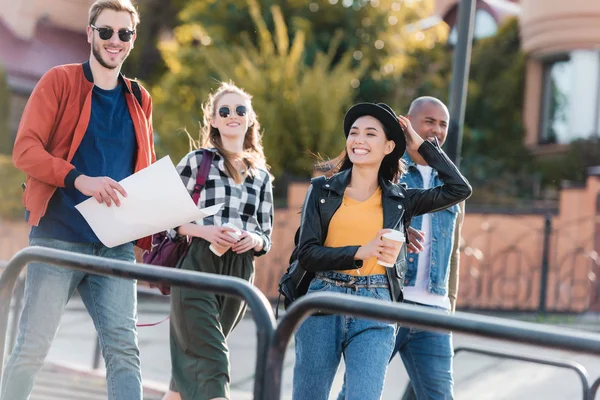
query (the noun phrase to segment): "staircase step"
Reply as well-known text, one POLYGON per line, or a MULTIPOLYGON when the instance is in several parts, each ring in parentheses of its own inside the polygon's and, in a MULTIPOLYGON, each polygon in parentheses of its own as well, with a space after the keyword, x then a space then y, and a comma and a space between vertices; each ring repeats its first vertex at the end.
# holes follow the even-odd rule
MULTIPOLYGON (((37 376, 35 385, 31 396, 31 400, 107 400, 107 394, 105 376, 92 371, 80 370, 70 367, 63 366, 51 363, 46 363, 41 371, 37 376)), ((158 390, 144 387, 144 400, 160 400, 164 393, 158 390)))

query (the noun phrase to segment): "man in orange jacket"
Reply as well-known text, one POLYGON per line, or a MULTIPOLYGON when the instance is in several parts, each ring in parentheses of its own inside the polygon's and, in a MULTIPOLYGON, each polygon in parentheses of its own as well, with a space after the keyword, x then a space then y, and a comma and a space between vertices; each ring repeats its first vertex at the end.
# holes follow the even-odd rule
MULTIPOLYGON (((139 15, 130 0, 97 0, 90 8, 87 35, 91 48, 90 60, 82 64, 63 65, 53 68, 42 77, 30 97, 21 120, 13 152, 13 163, 27 174, 27 183, 23 198, 28 222, 32 226, 29 244, 134 262, 135 258, 132 242, 111 249, 104 246, 74 206, 90 196, 109 207, 119 206, 127 194, 118 181, 155 162, 151 116, 152 108, 150 94, 135 82, 127 79, 120 73, 121 67, 133 47, 139 15)), ((24 308, 20 323, 16 345, 5 368, 0 395, 1 400, 29 399, 36 373, 40 370, 57 331, 66 305, 76 288, 95 325, 106 364, 106 375, 109 399, 142 400, 142 383, 136 327, 136 289, 134 280, 88 274, 45 264, 31 264, 27 271, 24 308)))

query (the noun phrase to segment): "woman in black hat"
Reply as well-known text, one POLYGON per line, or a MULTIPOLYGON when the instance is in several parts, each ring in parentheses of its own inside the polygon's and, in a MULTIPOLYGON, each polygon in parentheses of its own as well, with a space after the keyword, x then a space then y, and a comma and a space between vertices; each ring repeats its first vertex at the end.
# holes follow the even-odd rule
MULTIPOLYGON (((423 141, 413 129, 408 119, 396 115, 387 104, 361 103, 350 108, 344 119, 344 130, 346 137, 346 148, 335 161, 334 175, 327 179, 323 177, 312 180, 303 208, 298 248, 298 260, 303 268, 314 275, 307 293, 322 292, 341 293, 389 301, 402 301, 402 290, 406 265, 406 246, 402 245, 398 254, 397 242, 384 241, 382 236, 394 230, 405 236, 412 217, 446 208, 463 201, 471 195, 471 186, 436 143, 423 141), (436 169, 444 185, 430 189, 408 189, 396 183, 406 167, 401 159, 406 149, 412 157, 422 157, 432 168, 436 169)), ((395 324, 336 315, 316 315, 308 318, 300 327, 295 337, 296 359, 294 370, 293 400, 327 400, 342 354, 346 365, 346 399, 375 400, 380 398, 388 362, 394 346, 395 324)))

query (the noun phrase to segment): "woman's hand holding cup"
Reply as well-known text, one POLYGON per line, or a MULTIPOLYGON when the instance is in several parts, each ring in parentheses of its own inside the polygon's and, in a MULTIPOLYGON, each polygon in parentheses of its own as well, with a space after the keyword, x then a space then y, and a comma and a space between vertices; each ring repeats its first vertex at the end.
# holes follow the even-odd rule
POLYGON ((378 257, 378 264, 390 268, 394 266, 397 260, 399 254, 402 247, 405 242, 405 238, 404 234, 400 231, 396 230, 389 230, 383 234, 381 238, 382 244, 383 249, 378 257))
POLYGON ((230 223, 227 223, 220 227, 214 227, 216 229, 211 236, 209 249, 215 254, 220 257, 239 241, 241 235, 241 231, 234 225, 230 223))
POLYGON ((354 257, 356 259, 365 261, 373 257, 377 258, 383 253, 387 251, 382 240, 382 236, 386 233, 392 230, 388 229, 383 229, 379 231, 374 239, 365 245, 359 247, 357 252, 354 257))

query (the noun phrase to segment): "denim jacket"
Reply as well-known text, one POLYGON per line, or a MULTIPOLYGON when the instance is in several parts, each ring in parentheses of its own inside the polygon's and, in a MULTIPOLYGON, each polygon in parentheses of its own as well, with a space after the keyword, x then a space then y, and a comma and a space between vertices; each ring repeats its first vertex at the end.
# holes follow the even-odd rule
MULTIPOLYGON (((455 204, 447 209, 430 214, 431 220, 431 245, 430 272, 428 289, 430 293, 438 295, 448 295, 448 282, 450 274, 451 257, 455 239, 454 230, 458 213, 460 212, 459 205, 455 204)), ((406 184, 410 188, 424 188, 424 183, 421 174, 414 163, 406 153, 404 158, 409 168, 407 173, 402 176, 401 183, 406 184)), ((404 286, 414 286, 416 281, 418 261, 418 254, 409 254, 407 260, 407 269, 404 282, 404 286)), ((432 172, 432 179, 430 187, 435 187, 443 184, 438 175, 435 169, 432 172)), ((416 229, 421 229, 423 216, 417 216, 412 219, 411 226, 416 229)))

